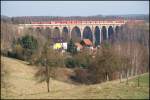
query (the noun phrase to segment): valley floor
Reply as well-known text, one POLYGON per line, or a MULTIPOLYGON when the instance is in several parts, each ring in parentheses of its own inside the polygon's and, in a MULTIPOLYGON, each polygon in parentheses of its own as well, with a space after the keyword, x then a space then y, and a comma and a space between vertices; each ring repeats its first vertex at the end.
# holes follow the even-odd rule
POLYGON ((5 87, 1 87, 1 98, 4 99, 9 99, 7 98, 16 99, 34 99, 62 99, 108 99, 106 98, 113 99, 130 99, 148 99, 149 97, 149 73, 146 73, 140 76, 140 87, 137 86, 137 78, 133 77, 129 79, 129 83, 127 86, 125 83, 125 78, 121 84, 118 79, 116 80, 107 82, 99 84, 91 85, 76 85, 63 82, 52 79, 51 78, 50 85, 50 91, 48 94, 46 85, 47 86, 45 82, 41 83, 36 83, 38 82, 34 79, 34 75, 37 70, 36 66, 29 66, 26 62, 15 59, 10 58, 1 56, 1 63, 4 68, 8 73, 8 75, 5 75, 4 78, 5 82, 9 84, 5 87))

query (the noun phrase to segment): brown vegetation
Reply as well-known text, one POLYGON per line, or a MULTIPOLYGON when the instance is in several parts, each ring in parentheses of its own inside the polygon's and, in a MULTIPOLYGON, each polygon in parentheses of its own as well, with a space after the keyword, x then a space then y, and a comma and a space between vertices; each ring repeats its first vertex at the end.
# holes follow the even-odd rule
MULTIPOLYGON (((137 25, 133 24, 127 24, 123 26, 122 27, 117 34, 116 32, 115 35, 115 39, 113 43, 108 43, 108 41, 104 41, 101 45, 100 49, 97 50, 95 54, 92 53, 87 50, 83 50, 82 52, 78 53, 77 52, 72 55, 64 53, 64 54, 60 53, 59 51, 55 51, 50 48, 51 43, 52 45, 51 39, 50 39, 52 35, 47 35, 50 33, 43 30, 36 30, 28 29, 24 30, 22 37, 23 36, 28 34, 34 36, 38 41, 39 48, 37 48, 33 54, 27 56, 31 57, 27 60, 32 64, 41 67, 34 76, 39 77, 40 81, 46 81, 47 85, 48 92, 50 91, 49 89, 50 77, 53 77, 57 79, 60 79, 61 75, 65 77, 64 80, 68 80, 68 78, 73 79, 70 81, 74 81, 79 83, 92 84, 103 82, 119 78, 121 83, 123 77, 127 79, 126 83, 128 84, 128 77, 130 76, 139 75, 138 82, 138 86, 140 86, 139 82, 140 78, 140 74, 143 73, 148 72, 149 68, 149 27, 145 24, 141 24, 137 25), (54 72, 53 68, 60 67, 66 67, 65 62, 65 61, 71 63, 75 67, 74 72, 71 72, 66 70, 58 72, 58 71, 54 72), (66 59, 70 57, 71 58, 70 62, 66 59)), ((22 57, 24 53, 25 50, 22 48, 20 44, 15 44, 13 49, 12 46, 13 40, 17 40, 21 36, 17 34, 16 27, 15 25, 8 23, 2 22, 1 25, 2 25, 1 30, 2 30, 1 34, 2 38, 1 43, 1 48, 2 54, 7 55, 7 52, 10 51, 19 55, 16 56, 22 57)), ((55 32, 58 33, 58 31, 56 28, 55 32)), ((56 35, 58 34, 53 34, 56 35)))

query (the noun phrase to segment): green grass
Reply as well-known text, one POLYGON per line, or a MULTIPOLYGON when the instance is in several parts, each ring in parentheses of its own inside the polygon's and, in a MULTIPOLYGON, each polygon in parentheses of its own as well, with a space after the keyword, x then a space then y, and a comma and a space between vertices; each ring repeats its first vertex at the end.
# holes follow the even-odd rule
POLYGON ((100 84, 93 86, 89 87, 86 89, 84 89, 84 94, 84 95, 81 95, 82 93, 83 94, 83 91, 81 91, 80 96, 81 99, 81 97, 84 98, 92 99, 90 98, 98 99, 96 98, 103 99, 148 99, 149 97, 149 74, 145 74, 140 76, 140 87, 138 87, 137 78, 137 77, 133 79, 131 79, 130 78, 129 83, 127 86, 125 81, 121 83, 115 83, 109 82, 105 84, 104 82, 104 84, 100 84))
MULTIPOLYGON (((140 85, 149 85, 149 74, 147 73, 148 74, 141 75, 140 78, 140 85)), ((135 78, 130 80, 128 80, 132 82, 137 83, 138 79, 137 81, 138 78, 137 77, 135 78)))

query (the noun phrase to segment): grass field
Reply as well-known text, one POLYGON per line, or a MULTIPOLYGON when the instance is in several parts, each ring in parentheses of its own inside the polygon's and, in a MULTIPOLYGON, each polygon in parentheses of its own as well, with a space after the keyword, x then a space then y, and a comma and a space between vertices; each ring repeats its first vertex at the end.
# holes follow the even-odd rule
POLYGON ((1 57, 1 62, 2 60, 3 65, 9 74, 5 76, 4 77, 9 85, 9 86, 5 88, 3 86, 1 89, 1 98, 5 99, 12 98, 22 99, 22 98, 26 99, 30 98, 41 99, 52 99, 50 98, 57 99, 84 99, 133 99, 148 99, 149 97, 149 73, 142 74, 140 78, 140 87, 137 86, 137 77, 133 77, 129 79, 129 83, 127 86, 125 83, 125 78, 121 84, 118 79, 116 80, 107 82, 99 84, 91 85, 76 85, 63 82, 52 79, 51 78, 50 89, 50 93, 47 93, 46 83, 45 82, 41 83, 37 83, 33 76, 36 71, 36 67, 34 66, 30 66, 25 62, 18 60, 10 58, 5 57, 1 57))

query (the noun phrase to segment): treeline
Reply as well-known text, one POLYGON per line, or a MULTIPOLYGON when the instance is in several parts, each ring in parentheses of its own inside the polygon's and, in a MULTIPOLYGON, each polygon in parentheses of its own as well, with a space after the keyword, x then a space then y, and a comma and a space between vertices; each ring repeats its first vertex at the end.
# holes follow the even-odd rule
POLYGON ((135 42, 139 43, 147 48, 149 48, 149 24, 147 23, 136 24, 134 23, 132 24, 131 22, 130 24, 126 24, 122 26, 119 30, 119 32, 114 35, 115 41, 115 43, 127 42, 131 43, 135 42))
POLYGON ((37 33, 30 30, 26 30, 22 33, 24 34, 18 34, 18 27, 15 23, 14 25, 10 17, 2 16, 1 19, 1 54, 7 56, 8 54, 8 52, 12 52, 13 48, 12 48, 14 44, 14 41, 16 41, 23 36, 29 34, 27 35, 32 35, 34 37, 39 40, 39 42, 38 40, 39 45, 43 45, 43 42, 45 42, 47 38, 46 39, 47 35, 43 35, 42 33, 38 32, 37 33))
POLYGON ((1 21, 1 53, 5 53, 4 54, 8 52, 10 49, 11 51, 11 47, 13 40, 18 38, 19 36, 17 33, 17 26, 16 26, 13 24, 9 22, 7 22, 1 21))
POLYGON ((67 65, 70 67, 77 68, 75 71, 76 75, 71 77, 75 81, 88 84, 95 83, 103 82, 108 80, 119 79, 121 80, 123 78, 127 78, 127 85, 128 83, 128 77, 136 75, 139 75, 138 80, 139 83, 140 74, 144 73, 149 71, 149 25, 147 24, 137 24, 139 25, 133 24, 126 24, 117 32, 119 33, 114 33, 114 35, 115 39, 113 41, 109 40, 103 42, 100 47, 95 54, 89 54, 89 51, 84 50, 83 52, 77 54, 71 58, 68 59, 68 61, 67 65))
POLYGON ((21 24, 34 22, 53 21, 58 20, 56 21, 61 20, 107 20, 111 19, 109 20, 120 19, 129 19, 142 20, 149 21, 149 15, 143 15, 141 14, 137 15, 139 14, 135 15, 134 14, 132 15, 113 15, 105 16, 101 15, 93 16, 88 16, 84 17, 78 16, 68 16, 64 17, 58 16, 28 16, 16 17, 12 17, 2 16, 1 18, 1 22, 2 20, 6 22, 7 21, 12 22, 14 24, 21 24))

